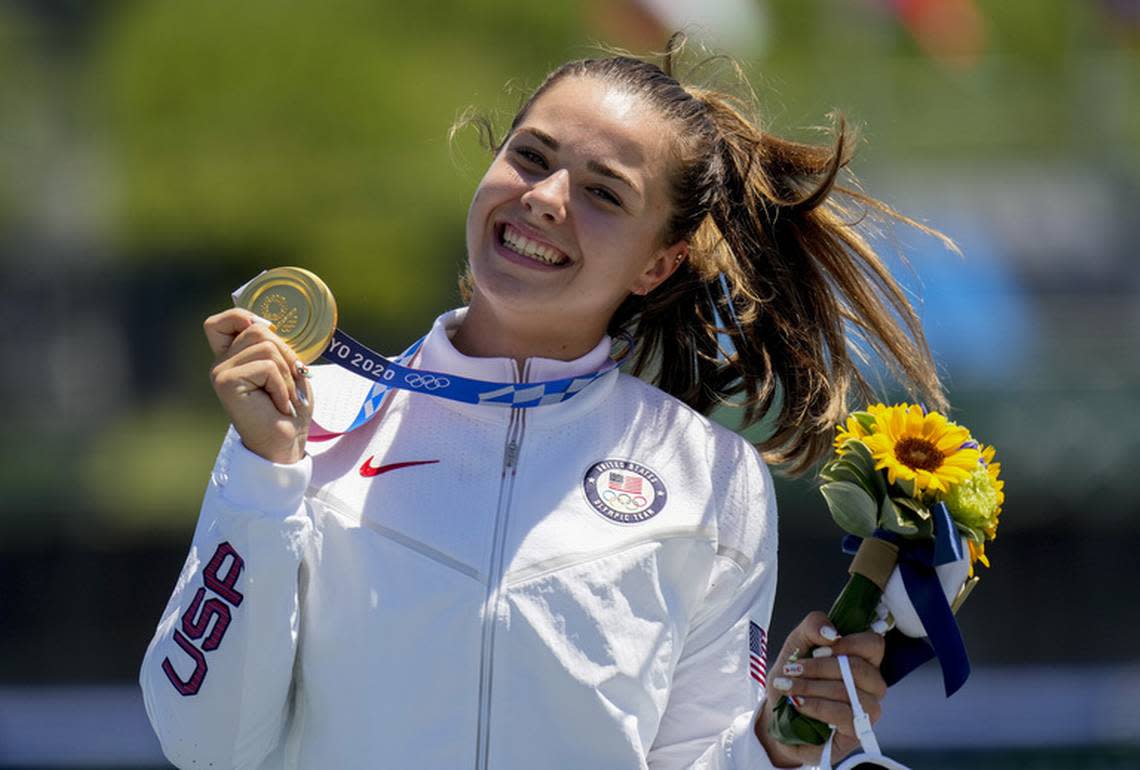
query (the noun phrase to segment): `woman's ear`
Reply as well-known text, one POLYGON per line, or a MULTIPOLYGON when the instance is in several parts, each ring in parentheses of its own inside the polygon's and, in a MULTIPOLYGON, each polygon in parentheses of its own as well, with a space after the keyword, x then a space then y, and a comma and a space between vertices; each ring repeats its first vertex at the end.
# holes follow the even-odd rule
POLYGON ((643 296, 649 293, 671 276, 687 257, 689 252, 689 243, 685 240, 681 240, 672 245, 659 249, 644 271, 637 277, 631 290, 635 294, 643 296))

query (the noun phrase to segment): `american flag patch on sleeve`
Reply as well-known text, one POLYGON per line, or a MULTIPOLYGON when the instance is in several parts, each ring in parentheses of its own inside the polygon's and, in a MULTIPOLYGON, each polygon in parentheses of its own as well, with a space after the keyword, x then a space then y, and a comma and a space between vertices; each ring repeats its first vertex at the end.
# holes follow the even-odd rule
POLYGON ((767 644, 765 631, 756 622, 750 621, 749 628, 749 653, 750 675, 762 686, 766 686, 766 662, 767 644))

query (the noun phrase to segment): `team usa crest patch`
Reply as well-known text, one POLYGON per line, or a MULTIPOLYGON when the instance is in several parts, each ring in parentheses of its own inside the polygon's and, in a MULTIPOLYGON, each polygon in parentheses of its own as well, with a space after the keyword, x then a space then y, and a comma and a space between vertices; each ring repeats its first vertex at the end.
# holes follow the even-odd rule
POLYGON ((646 466, 630 461, 618 459, 606 459, 591 466, 587 471, 583 480, 583 490, 590 505, 603 516, 617 523, 630 524, 643 522, 658 514, 667 503, 667 491, 663 482, 657 474, 646 466))

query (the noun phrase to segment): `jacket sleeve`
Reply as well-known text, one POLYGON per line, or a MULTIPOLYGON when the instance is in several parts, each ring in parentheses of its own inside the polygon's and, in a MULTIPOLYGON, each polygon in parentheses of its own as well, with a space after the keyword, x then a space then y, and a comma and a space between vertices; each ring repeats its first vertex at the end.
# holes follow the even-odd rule
POLYGON ((774 767, 752 729, 763 702, 767 672, 767 633, 775 599, 777 537, 775 500, 770 473, 753 448, 741 441, 728 493, 719 501, 717 553, 702 606, 693 619, 672 679, 669 700, 647 760, 652 770, 767 770, 774 767))
POLYGON ((303 497, 312 471, 310 456, 292 465, 276 465, 247 450, 231 426, 214 467, 187 560, 143 660, 140 677, 146 711, 167 758, 178 768, 254 768, 280 743, 289 710, 290 689, 299 628, 298 576, 303 552, 313 528, 303 497))

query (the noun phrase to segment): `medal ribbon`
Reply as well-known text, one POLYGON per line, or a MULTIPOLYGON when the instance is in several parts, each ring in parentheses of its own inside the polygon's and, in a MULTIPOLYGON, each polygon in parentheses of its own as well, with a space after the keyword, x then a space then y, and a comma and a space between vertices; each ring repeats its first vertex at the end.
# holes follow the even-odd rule
POLYGON ((372 380, 373 384, 351 425, 342 432, 332 432, 314 424, 309 441, 325 441, 361 427, 379 413, 386 398, 397 388, 465 403, 495 405, 516 408, 531 408, 566 401, 621 364, 633 349, 629 339, 623 353, 598 370, 585 375, 545 381, 522 383, 483 381, 445 373, 412 368, 407 365, 422 345, 423 337, 393 360, 381 356, 337 328, 323 356, 325 360, 372 380))

